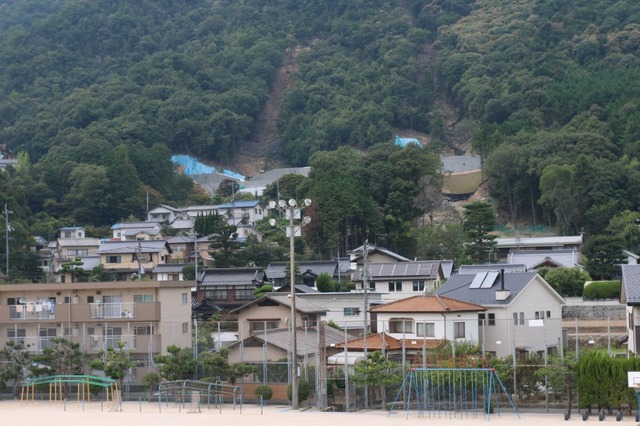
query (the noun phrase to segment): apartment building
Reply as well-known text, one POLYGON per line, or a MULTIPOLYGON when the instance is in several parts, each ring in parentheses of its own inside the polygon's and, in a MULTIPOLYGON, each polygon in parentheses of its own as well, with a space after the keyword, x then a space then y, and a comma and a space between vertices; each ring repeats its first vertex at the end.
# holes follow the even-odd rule
POLYGON ((136 383, 150 370, 155 355, 166 352, 166 346, 191 347, 191 299, 190 292, 193 282, 185 281, 144 281, 138 282, 11 284, 0 286, 0 348, 9 340, 18 341, 28 345, 28 350, 35 355, 40 353, 51 344, 53 339, 62 337, 80 345, 80 350, 91 356, 97 356, 100 350, 118 347, 118 343, 123 342, 126 348, 139 363, 134 375, 136 383))

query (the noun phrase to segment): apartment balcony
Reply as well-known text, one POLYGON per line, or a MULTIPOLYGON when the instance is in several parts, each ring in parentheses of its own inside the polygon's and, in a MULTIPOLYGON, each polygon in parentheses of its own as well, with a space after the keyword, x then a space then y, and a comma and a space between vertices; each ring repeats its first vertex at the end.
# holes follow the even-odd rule
MULTIPOLYGON (((156 354, 161 352, 161 335, 109 335, 95 334, 91 335, 65 336, 64 338, 70 342, 79 344, 81 351, 91 354, 96 354, 103 350, 111 348, 118 351, 120 342, 124 342, 124 350, 134 353, 150 354, 156 354)), ((0 344, 4 347, 5 343, 10 340, 24 344, 27 348, 28 352, 36 354, 42 353, 45 349, 52 346, 55 336, 42 336, 40 337, 27 335, 23 337, 12 337, 8 338, 4 337, 0 339, 0 344)))
POLYGON ((116 321, 134 321, 155 322, 160 321, 161 310, 159 302, 118 302, 120 303, 60 304, 9 305, 8 309, 0 308, 0 324, 5 323, 37 322, 46 323, 68 323, 116 321))

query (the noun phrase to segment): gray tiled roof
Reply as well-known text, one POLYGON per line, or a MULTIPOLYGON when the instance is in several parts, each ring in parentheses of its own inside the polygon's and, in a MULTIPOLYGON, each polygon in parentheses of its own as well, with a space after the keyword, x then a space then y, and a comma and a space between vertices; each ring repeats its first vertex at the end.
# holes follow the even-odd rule
MULTIPOLYGON (((318 332, 315 327, 311 327, 305 328, 299 326, 296 328, 297 332, 296 347, 298 356, 310 355, 315 354, 317 350, 318 332)), ((288 350, 290 346, 291 336, 290 330, 286 328, 272 329, 265 332, 257 332, 252 337, 280 348, 284 350, 288 350)), ((333 328, 323 324, 324 330, 325 347, 329 347, 340 343, 344 343, 344 332, 333 328)), ((348 340, 354 339, 349 335, 348 340)))
POLYGON ((170 248, 165 240, 146 240, 142 241, 109 241, 101 243, 99 248, 97 251, 98 254, 109 253, 135 253, 139 250, 143 253, 156 253, 161 251, 166 246, 170 251, 170 248))
POLYGON ((496 301, 496 290, 500 288, 499 276, 492 288, 470 288, 470 284, 474 281, 476 274, 462 274, 452 275, 441 287, 436 290, 435 294, 459 300, 484 306, 489 305, 509 305, 514 299, 534 278, 538 274, 530 272, 525 273, 504 273, 504 284, 505 290, 510 290, 510 295, 505 301, 496 301))
POLYGON ((161 264, 159 265, 155 265, 153 268, 152 272, 155 273, 178 273, 182 272, 182 271, 185 266, 190 266, 187 264, 161 264))
POLYGON ((623 299, 622 301, 628 305, 640 305, 640 265, 628 265, 621 265, 622 271, 622 283, 623 287, 622 291, 623 299))
POLYGON ((509 262, 515 264, 523 264, 528 268, 536 268, 546 262, 555 264, 560 267, 565 267, 569 268, 578 266, 579 253, 575 250, 522 250, 518 251, 511 251, 508 256, 509 262))
POLYGON ((201 271, 199 283, 204 287, 219 285, 250 285, 263 282, 265 275, 263 270, 258 268, 217 268, 215 269, 206 269, 201 271))
MULTIPOLYGON (((337 274, 338 261, 308 261, 306 262, 302 261, 300 262, 296 262, 296 265, 300 274, 304 274, 308 269, 314 274, 318 276, 323 273, 326 273, 333 278, 337 274)), ((286 272, 290 262, 271 262, 268 266, 265 272, 269 279, 281 279, 287 277, 286 272)))
POLYGON ((482 265, 461 265, 459 269, 458 274, 469 275, 474 275, 480 272, 497 271, 503 268, 505 273, 512 273, 516 272, 520 273, 528 271, 524 264, 484 264, 482 265))
MULTIPOLYGON (((280 304, 284 306, 291 307, 291 299, 289 294, 273 293, 269 293, 262 297, 254 300, 236 309, 231 312, 237 312, 248 308, 254 305, 270 301, 280 304)), ((296 311, 309 314, 312 313, 317 313, 321 314, 325 313, 329 310, 303 298, 296 297, 296 311)))

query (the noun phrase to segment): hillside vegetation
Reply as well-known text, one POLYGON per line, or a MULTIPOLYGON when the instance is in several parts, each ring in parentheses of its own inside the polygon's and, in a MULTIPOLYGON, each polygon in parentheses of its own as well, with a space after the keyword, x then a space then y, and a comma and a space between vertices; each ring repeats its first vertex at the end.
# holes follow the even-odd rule
POLYGON ((501 218, 514 225, 524 221, 556 226, 560 232, 598 234, 613 240, 611 247, 640 245, 634 222, 640 202, 640 111, 640 5, 631 0, 532 0, 268 0, 139 0, 135 1, 24 0, 0 3, 0 141, 21 157, 20 166, 0 176, 0 201, 13 210, 14 245, 30 234, 51 235, 60 224, 108 225, 124 217, 144 217, 148 197, 150 205, 212 202, 194 189, 190 180, 173 172, 171 153, 188 153, 218 164, 229 164, 254 136, 286 53, 297 51, 291 86, 279 94, 276 151, 272 153, 281 163, 315 168, 308 181, 301 182, 290 194, 317 198, 312 244, 319 255, 351 248, 368 235, 408 256, 454 256, 459 248, 444 251, 427 242, 438 236, 431 220, 416 220, 432 214, 439 201, 438 152, 449 143, 456 125, 439 106, 453 104, 473 127, 473 148, 484 156, 485 174, 501 218), (428 135, 429 145, 421 151, 399 149, 389 144, 396 132, 408 130, 428 135))

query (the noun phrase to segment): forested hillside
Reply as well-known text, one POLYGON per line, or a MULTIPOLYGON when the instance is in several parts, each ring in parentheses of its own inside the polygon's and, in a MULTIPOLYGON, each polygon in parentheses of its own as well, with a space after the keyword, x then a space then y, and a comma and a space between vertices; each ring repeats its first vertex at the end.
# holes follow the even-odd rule
POLYGON ((437 155, 457 130, 437 105, 452 104, 473 129, 472 147, 483 155, 487 180, 501 218, 513 226, 526 222, 556 226, 561 233, 603 234, 630 248, 640 242, 632 228, 640 202, 640 111, 640 5, 631 0, 400 0, 134 0, 0 0, 0 142, 21 157, 20 166, 0 175, 0 202, 12 209, 13 243, 20 246, 28 234, 49 235, 62 225, 81 224, 99 227, 128 216, 143 217, 148 196, 151 205, 211 202, 188 179, 173 172, 171 153, 187 153, 220 165, 232 164, 236 153, 252 141, 286 52, 297 51, 291 87, 279 95, 278 138, 273 154, 281 164, 315 168, 307 182, 301 182, 292 194, 316 197, 313 244, 319 256, 361 241, 366 234, 410 257, 456 256, 460 250, 459 238, 431 226, 439 187, 437 155), (430 142, 422 152, 400 150, 389 143, 398 131, 421 132, 430 142), (432 243, 436 239, 456 245, 455 249, 432 243))

